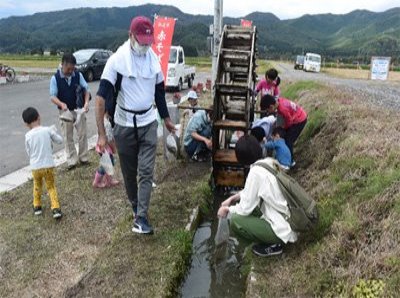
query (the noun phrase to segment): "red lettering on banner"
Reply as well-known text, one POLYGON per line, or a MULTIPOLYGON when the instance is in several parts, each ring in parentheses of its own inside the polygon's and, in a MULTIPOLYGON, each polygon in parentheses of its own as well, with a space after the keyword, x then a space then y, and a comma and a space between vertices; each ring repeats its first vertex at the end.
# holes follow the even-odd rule
POLYGON ((153 51, 154 51, 159 59, 164 77, 165 81, 167 77, 168 63, 170 50, 172 42, 173 32, 174 34, 175 19, 173 18, 161 17, 159 16, 155 18, 154 25, 154 33, 155 41, 152 46, 153 51))

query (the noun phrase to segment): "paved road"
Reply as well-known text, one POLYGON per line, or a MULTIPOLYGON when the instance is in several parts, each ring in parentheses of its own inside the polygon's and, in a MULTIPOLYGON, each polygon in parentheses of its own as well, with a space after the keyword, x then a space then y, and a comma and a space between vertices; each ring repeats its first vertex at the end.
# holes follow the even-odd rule
MULTIPOLYGON (((24 109, 29 106, 36 107, 41 115, 42 125, 49 125, 56 124, 57 128, 60 128, 57 108, 50 102, 49 95, 49 79, 41 79, 41 80, 25 83, 0 86, 0 109, 2 117, 0 117, 0 177, 8 174, 27 165, 29 161, 25 152, 24 141, 24 136, 27 130, 22 120, 21 114, 24 109)), ((95 122, 94 107, 94 100, 90 105, 90 110, 88 114, 88 135, 91 136, 97 133, 95 122)), ((204 82, 210 75, 207 73, 198 73, 194 82, 204 82)), ((96 92, 99 84, 98 81, 88 84, 93 94, 96 92)), ((62 149, 62 145, 55 145, 55 151, 62 149)), ((167 92, 167 101, 171 99, 172 94, 167 92)), ((186 89, 182 92, 182 96, 186 94, 188 90, 186 89)))

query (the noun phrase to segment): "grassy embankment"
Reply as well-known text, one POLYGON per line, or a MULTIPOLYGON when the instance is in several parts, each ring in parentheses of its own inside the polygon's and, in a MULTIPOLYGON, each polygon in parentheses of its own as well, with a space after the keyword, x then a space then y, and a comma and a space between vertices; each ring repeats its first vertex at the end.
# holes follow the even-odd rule
POLYGON ((308 123, 295 149, 297 168, 293 175, 310 193, 318 203, 320 214, 320 223, 314 232, 303 236, 299 242, 293 245, 288 245, 282 257, 264 259, 252 257, 256 281, 252 282, 247 293, 248 297, 286 297, 290 296, 311 297, 396 297, 400 290, 400 152, 399 144, 400 134, 400 122, 397 112, 364 105, 360 99, 350 94, 319 85, 313 82, 299 82, 285 85, 283 91, 284 96, 298 101, 309 113, 308 123))
POLYGON ((12 191, 0 195, 0 297, 43 296, 85 297, 90 296, 102 297, 119 296, 159 297, 172 296, 178 288, 180 279, 186 270, 191 251, 191 232, 185 230, 192 209, 200 204, 210 195, 207 183, 210 168, 205 164, 179 162, 167 164, 163 158, 160 145, 157 159, 156 182, 158 186, 153 192, 150 211, 150 219, 155 228, 155 236, 142 236, 131 233, 132 212, 127 202, 125 192, 122 186, 113 189, 101 190, 92 190, 91 183, 98 160, 97 154, 91 153, 91 165, 68 172, 62 169, 57 170, 56 178, 62 209, 65 215, 58 223, 50 217, 49 202, 45 194, 43 199, 44 216, 34 217, 32 210, 32 181, 12 191))

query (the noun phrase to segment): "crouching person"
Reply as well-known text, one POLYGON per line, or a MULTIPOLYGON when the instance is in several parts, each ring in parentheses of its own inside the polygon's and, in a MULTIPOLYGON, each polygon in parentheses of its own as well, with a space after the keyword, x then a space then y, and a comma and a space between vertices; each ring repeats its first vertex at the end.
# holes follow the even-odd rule
POLYGON ((184 144, 185 150, 188 155, 192 160, 197 161, 206 161, 211 154, 212 144, 212 127, 213 105, 207 110, 209 111, 201 110, 196 112, 190 120, 186 128, 184 136, 184 144))
MULTIPOLYGON (((224 201, 218 211, 218 217, 230 217, 230 225, 231 229, 241 241, 245 241, 248 243, 256 243, 252 249, 253 253, 259 256, 269 256, 281 254, 283 244, 297 241, 297 234, 292 230, 290 225, 285 218, 289 218, 290 214, 286 200, 280 189, 275 176, 262 166, 253 165, 250 170, 243 190, 224 201)), ((244 136, 237 143, 235 149, 236 156, 239 162, 244 165, 250 165, 262 158, 262 150, 257 140, 252 136, 244 136)), ((273 167, 275 161, 271 158, 266 158, 259 161, 273 167)))

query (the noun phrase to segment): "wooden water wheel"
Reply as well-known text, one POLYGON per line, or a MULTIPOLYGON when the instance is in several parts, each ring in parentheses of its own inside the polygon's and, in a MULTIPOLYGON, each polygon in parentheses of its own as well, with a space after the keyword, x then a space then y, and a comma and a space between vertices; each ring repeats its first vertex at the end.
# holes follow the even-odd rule
POLYGON ((239 164, 236 158, 234 150, 234 145, 231 141, 231 136, 236 132, 240 131, 247 135, 252 122, 254 107, 254 100, 252 90, 254 90, 257 76, 255 70, 257 32, 255 27, 246 28, 245 27, 226 25, 222 33, 217 65, 217 73, 215 82, 213 137, 213 174, 214 184, 218 187, 244 187, 246 168, 239 164))

